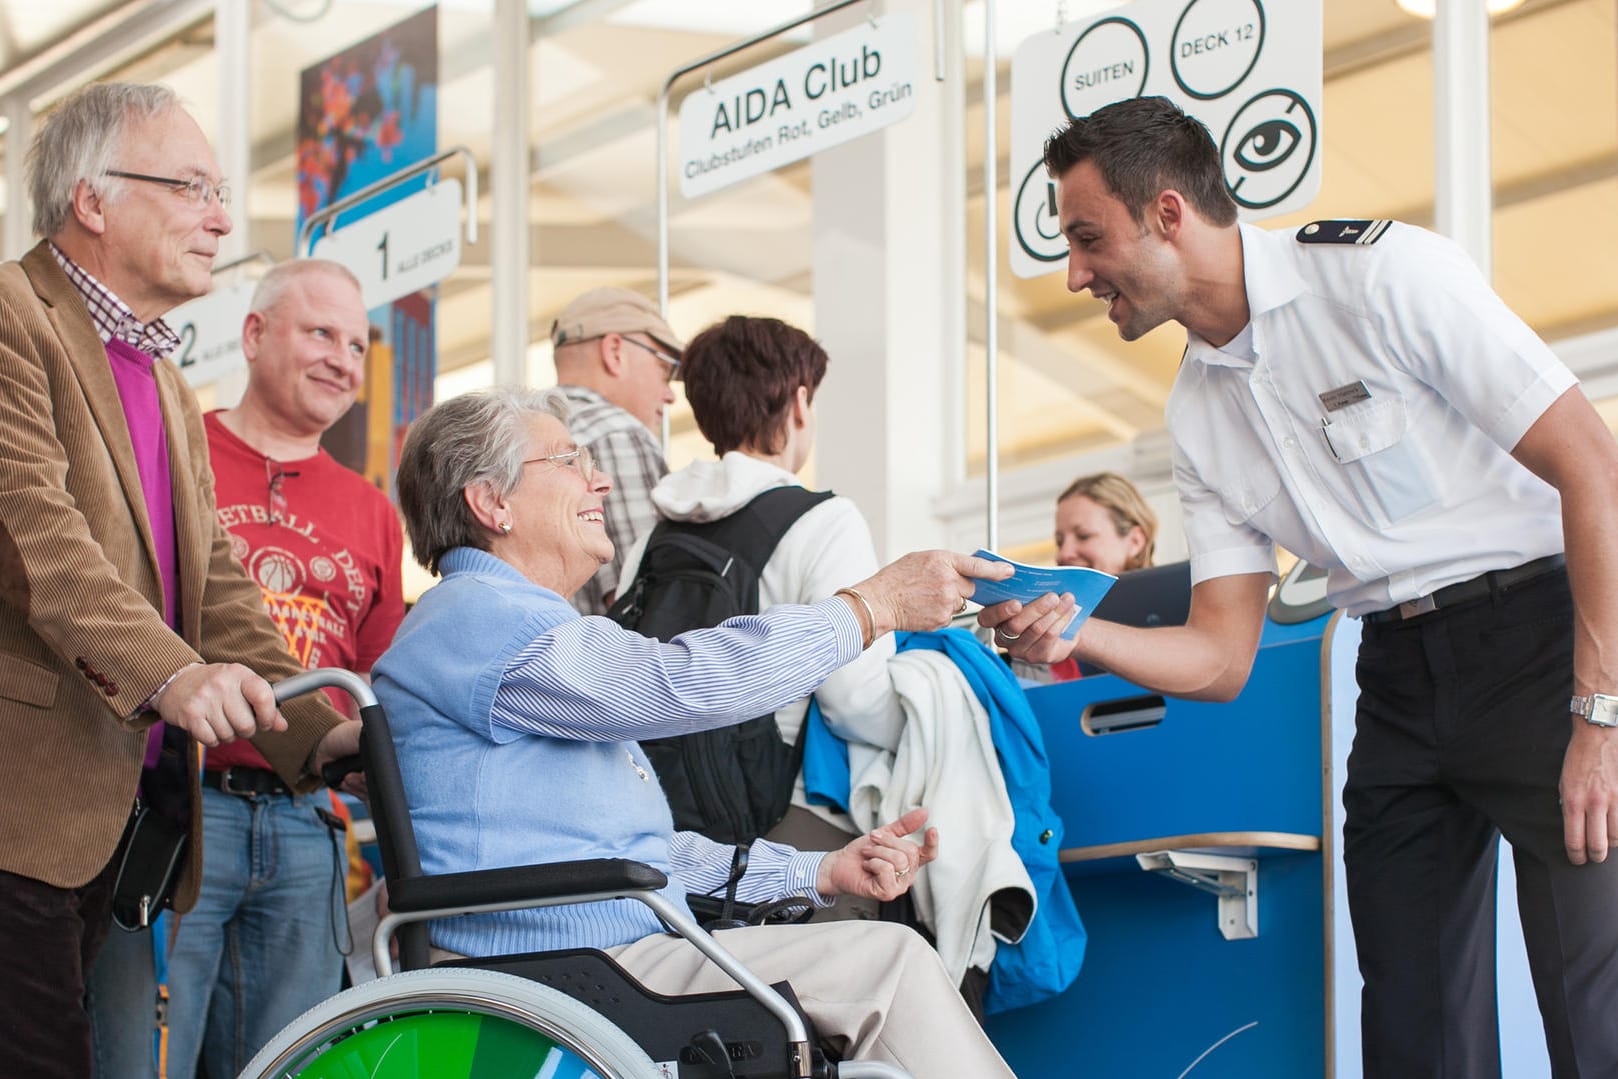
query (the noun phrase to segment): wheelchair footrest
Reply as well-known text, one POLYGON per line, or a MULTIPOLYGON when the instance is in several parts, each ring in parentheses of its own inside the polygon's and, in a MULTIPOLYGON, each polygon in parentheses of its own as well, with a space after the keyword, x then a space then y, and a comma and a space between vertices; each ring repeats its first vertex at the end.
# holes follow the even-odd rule
MULTIPOLYGON (((605 953, 588 949, 573 950, 447 961, 436 965, 476 967, 508 973, 533 980, 575 998, 610 1019, 657 1062, 679 1061, 681 1079, 785 1079, 789 1076, 785 1033, 778 1019, 743 990, 666 997, 644 987, 605 953), (729 1071, 709 1063, 692 1042, 703 1031, 717 1031, 729 1055, 729 1071)), ((803 1012, 789 985, 780 982, 773 986, 802 1016, 803 1012)), ((816 1048, 815 1075, 824 1074, 825 1064, 816 1048)), ((815 1035, 813 1024, 803 1015, 813 1045, 815 1035)))

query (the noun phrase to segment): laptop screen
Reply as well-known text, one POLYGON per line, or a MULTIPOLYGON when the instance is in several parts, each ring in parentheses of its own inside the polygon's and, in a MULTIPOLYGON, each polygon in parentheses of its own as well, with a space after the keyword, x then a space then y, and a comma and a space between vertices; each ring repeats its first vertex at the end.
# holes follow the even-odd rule
MULTIPOLYGON (((1191 595, 1190 562, 1183 561, 1123 573, 1093 611, 1093 617, 1128 625, 1143 627, 1183 625, 1188 619, 1191 595)), ((1081 661, 1080 670, 1085 675, 1099 673, 1101 669, 1081 661)))
POLYGON ((1123 573, 1093 611, 1094 617, 1129 625, 1142 627, 1184 625, 1189 615, 1191 588, 1189 561, 1184 561, 1123 573))

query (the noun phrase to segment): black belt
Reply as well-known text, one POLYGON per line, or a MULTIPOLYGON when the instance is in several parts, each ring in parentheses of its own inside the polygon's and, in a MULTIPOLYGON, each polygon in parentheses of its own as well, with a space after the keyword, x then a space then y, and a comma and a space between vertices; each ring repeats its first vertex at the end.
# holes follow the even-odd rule
POLYGON ((202 774, 202 785, 229 794, 245 797, 260 795, 292 795, 292 790, 273 770, 239 766, 218 770, 205 770, 202 774))
POLYGON ((1430 595, 1402 603, 1395 607, 1365 614, 1362 621, 1373 624, 1395 623, 1433 612, 1475 601, 1562 569, 1565 565, 1565 555, 1556 554, 1531 561, 1510 569, 1491 571, 1474 578, 1440 589, 1430 595))

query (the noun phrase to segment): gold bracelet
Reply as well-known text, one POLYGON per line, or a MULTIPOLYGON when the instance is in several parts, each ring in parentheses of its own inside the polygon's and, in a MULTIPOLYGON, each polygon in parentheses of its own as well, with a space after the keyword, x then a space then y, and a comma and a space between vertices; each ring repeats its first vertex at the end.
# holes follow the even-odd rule
POLYGON ((868 601, 862 594, 852 587, 844 587, 836 590, 833 595, 847 594, 857 601, 864 610, 869 623, 869 633, 863 637, 862 648, 868 648, 874 641, 876 637, 876 621, 873 609, 868 601))

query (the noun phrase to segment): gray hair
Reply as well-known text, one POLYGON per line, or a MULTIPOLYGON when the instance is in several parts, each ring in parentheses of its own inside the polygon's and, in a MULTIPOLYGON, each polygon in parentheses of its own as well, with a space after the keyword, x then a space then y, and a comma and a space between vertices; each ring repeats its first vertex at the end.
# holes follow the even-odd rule
POLYGON ((486 483, 500 496, 510 495, 520 481, 523 461, 528 451, 526 422, 533 413, 549 414, 566 424, 573 409, 559 389, 536 390, 524 387, 497 387, 461 395, 433 406, 412 423, 403 444, 396 479, 398 499, 415 560, 436 574, 442 557, 453 548, 465 546, 488 550, 489 534, 476 519, 461 492, 470 485, 486 483))
POLYGON ((293 284, 307 275, 325 274, 345 280, 363 295, 363 287, 355 275, 341 263, 325 259, 304 258, 288 260, 276 265, 258 281, 249 304, 250 312, 263 314, 278 305, 293 284))
POLYGON ((168 86, 111 82, 92 84, 63 100, 47 115, 26 154, 27 187, 33 203, 33 230, 41 237, 55 237, 70 221, 75 188, 81 180, 90 182, 106 202, 115 201, 126 188, 122 180, 106 175, 123 149, 123 141, 130 121, 148 121, 181 106, 179 98, 168 86))

